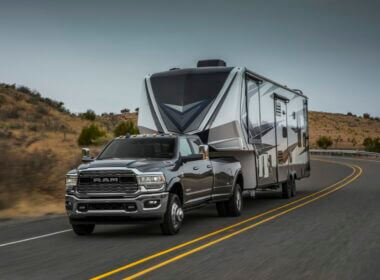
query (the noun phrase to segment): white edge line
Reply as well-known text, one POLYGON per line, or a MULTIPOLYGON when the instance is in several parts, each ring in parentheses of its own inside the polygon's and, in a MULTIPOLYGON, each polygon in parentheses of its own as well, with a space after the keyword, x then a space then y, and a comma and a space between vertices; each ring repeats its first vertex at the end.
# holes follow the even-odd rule
POLYGON ((72 231, 72 229, 67 229, 65 230, 59 231, 43 235, 33 237, 16 241, 11 242, 2 244, 0 244, 0 247, 3 247, 16 244, 33 240, 38 239, 55 235, 63 233, 70 231, 72 231))

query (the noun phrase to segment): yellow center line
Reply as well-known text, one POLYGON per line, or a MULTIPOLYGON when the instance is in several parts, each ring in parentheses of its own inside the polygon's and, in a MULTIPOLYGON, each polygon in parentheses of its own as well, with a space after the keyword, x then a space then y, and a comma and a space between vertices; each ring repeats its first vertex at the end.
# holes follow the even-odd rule
POLYGON ((260 218, 264 216, 272 213, 302 201, 326 191, 338 185, 346 180, 355 174, 355 169, 349 164, 332 161, 329 161, 317 159, 316 160, 324 162, 341 164, 349 167, 354 170, 351 174, 339 181, 317 192, 305 196, 301 198, 259 214, 239 222, 204 235, 186 242, 182 243, 170 248, 156 253, 146 257, 120 267, 100 275, 91 278, 91 280, 99 280, 122 271, 133 267, 148 261, 169 253, 180 249, 203 240, 229 230, 230 229, 237 227, 241 225, 260 218))
POLYGON ((239 230, 207 243, 188 251, 171 258, 148 268, 125 278, 122 280, 127 280, 134 279, 157 269, 179 260, 204 249, 228 239, 244 232, 248 230, 256 227, 262 224, 270 221, 276 218, 284 215, 306 205, 340 189, 347 185, 356 179, 362 174, 362 170, 359 166, 355 166, 359 171, 355 176, 348 181, 337 187, 327 192, 307 201, 269 217, 251 225, 245 227, 239 230))

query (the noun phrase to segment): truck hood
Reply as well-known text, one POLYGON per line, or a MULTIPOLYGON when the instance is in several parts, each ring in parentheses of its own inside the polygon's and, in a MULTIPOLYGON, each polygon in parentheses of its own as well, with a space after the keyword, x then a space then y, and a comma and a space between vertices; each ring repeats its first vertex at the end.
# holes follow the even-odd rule
POLYGON ((78 168, 78 170, 83 170, 91 168, 132 168, 137 169, 142 172, 151 172, 162 171, 166 168, 175 164, 172 160, 140 159, 110 159, 108 160, 96 160, 90 163, 85 164, 81 164, 78 168))

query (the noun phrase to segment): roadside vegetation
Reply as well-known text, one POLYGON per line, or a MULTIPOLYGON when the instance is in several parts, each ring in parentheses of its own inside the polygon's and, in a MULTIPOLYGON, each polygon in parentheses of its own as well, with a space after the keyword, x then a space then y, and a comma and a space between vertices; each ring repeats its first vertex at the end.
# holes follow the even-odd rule
POLYGON ((331 138, 326 136, 320 136, 316 142, 316 143, 319 148, 326 149, 330 147, 331 145, 332 147, 333 142, 331 138))
POLYGON ((130 135, 139 134, 139 131, 137 127, 133 122, 128 120, 129 121, 123 121, 118 124, 115 128, 113 132, 115 137, 126 135, 128 132, 130 135))
POLYGON ((380 138, 371 138, 369 137, 365 139, 364 138, 363 145, 364 146, 366 151, 371 152, 375 152, 380 153, 380 138))

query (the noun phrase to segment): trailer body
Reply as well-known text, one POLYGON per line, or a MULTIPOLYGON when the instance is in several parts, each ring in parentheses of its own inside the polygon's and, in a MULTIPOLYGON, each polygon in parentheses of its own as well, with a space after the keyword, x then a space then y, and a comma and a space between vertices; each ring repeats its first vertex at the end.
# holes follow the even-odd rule
POLYGON ((210 148, 210 153, 212 157, 227 156, 233 156, 241 163, 244 180, 244 190, 267 189, 287 181, 290 177, 295 180, 310 176, 310 168, 308 120, 308 98, 298 90, 293 90, 251 71, 244 67, 209 66, 203 62, 202 67, 183 69, 177 69, 148 75, 144 80, 142 98, 139 112, 138 125, 141 133, 197 134, 210 148))

